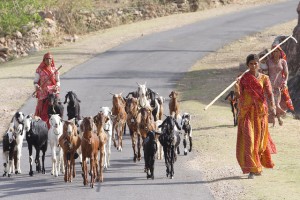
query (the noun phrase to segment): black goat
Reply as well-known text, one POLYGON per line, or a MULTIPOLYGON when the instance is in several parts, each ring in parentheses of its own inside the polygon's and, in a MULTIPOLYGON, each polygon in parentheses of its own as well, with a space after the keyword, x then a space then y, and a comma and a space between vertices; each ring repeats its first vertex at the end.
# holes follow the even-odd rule
POLYGON ((168 117, 164 120, 162 124, 158 126, 158 127, 162 129, 162 133, 159 137, 159 141, 163 147, 166 169, 166 174, 167 178, 168 176, 172 179, 174 176, 174 164, 177 159, 176 150, 178 147, 180 143, 180 138, 179 134, 175 129, 175 125, 179 131, 181 129, 179 125, 175 119, 171 116, 166 116, 168 117))
POLYGON ((48 103, 49 101, 48 108, 48 116, 50 120, 52 114, 59 114, 59 117, 60 115, 61 119, 63 119, 64 113, 64 108, 58 96, 52 93, 48 95, 48 103))
POLYGON ((231 109, 233 114, 234 122, 234 126, 237 126, 238 120, 238 102, 236 97, 234 91, 230 91, 228 95, 225 98, 225 100, 229 100, 230 101, 231 109))
POLYGON ((45 174, 45 168, 44 164, 45 156, 45 152, 47 151, 48 131, 47 123, 40 119, 35 119, 28 115, 27 115, 24 120, 24 126, 26 133, 26 139, 28 144, 29 156, 30 170, 28 175, 33 176, 32 163, 33 160, 32 155, 32 148, 34 145, 36 152, 35 162, 36 164, 36 171, 38 171, 38 173, 42 172, 42 174, 45 174), (42 167, 41 165, 39 157, 40 151, 40 149, 43 153, 42 158, 42 167))
POLYGON ((70 91, 66 94, 64 103, 65 105, 68 101, 67 112, 68 120, 75 118, 75 123, 78 124, 78 122, 81 118, 80 111, 80 105, 79 103, 81 102, 77 96, 73 91, 70 91), (69 102, 68 100, 69 98, 69 102))
POLYGON ((149 178, 154 179, 154 171, 155 157, 157 150, 157 145, 155 137, 156 133, 153 131, 149 131, 147 134, 147 136, 144 141, 143 144, 144 154, 145 166, 145 170, 147 174, 147 179, 149 178))

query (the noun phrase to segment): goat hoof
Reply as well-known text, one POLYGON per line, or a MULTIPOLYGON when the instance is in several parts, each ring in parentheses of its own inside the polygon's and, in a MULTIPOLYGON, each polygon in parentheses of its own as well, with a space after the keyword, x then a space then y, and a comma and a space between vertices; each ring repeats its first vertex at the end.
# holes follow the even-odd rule
POLYGON ((171 176, 170 179, 173 179, 175 177, 171 176))
POLYGON ((31 176, 33 176, 33 171, 30 171, 29 174, 31 176))
POLYGON ((8 177, 11 177, 11 174, 8 174, 8 177))
POLYGON ((184 152, 184 155, 187 155, 187 152, 184 152))
POLYGON ((6 171, 3 175, 4 178, 6 175, 6 171))
POLYGON ((18 171, 15 171, 15 174, 18 174, 18 171))
POLYGON ((154 176, 152 176, 151 179, 154 180, 154 176))
POLYGON ((193 151, 191 150, 193 149, 189 149, 189 152, 193 151))

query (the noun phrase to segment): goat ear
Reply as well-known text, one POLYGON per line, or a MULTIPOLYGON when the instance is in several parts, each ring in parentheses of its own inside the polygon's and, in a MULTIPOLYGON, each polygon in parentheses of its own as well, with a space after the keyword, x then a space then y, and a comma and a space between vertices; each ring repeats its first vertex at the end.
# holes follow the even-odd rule
POLYGON ((73 118, 68 121, 75 124, 75 118, 73 118))

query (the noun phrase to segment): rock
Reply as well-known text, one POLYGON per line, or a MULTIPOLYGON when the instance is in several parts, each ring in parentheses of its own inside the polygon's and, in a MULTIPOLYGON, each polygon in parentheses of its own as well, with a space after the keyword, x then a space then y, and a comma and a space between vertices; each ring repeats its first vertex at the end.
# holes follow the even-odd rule
POLYGON ((23 36, 21 32, 17 31, 16 32, 15 34, 16 38, 20 39, 24 37, 23 36))
POLYGON ((5 44, 5 40, 6 41, 4 37, 0 37, 0 42, 1 44, 5 44))
POLYGON ((298 23, 296 27, 295 27, 293 31, 293 35, 298 42, 297 44, 293 39, 289 39, 286 43, 282 45, 282 49, 286 52, 287 57, 287 61, 289 69, 290 80, 288 81, 288 85, 291 98, 293 102, 297 117, 298 116, 300 116, 300 86, 299 88, 300 80, 300 29, 300 2, 299 2, 297 10, 298 14, 298 23))
POLYGON ((45 19, 49 19, 54 20, 55 18, 54 17, 54 13, 53 15, 52 11, 47 11, 44 16, 45 19))
POLYGON ((2 52, 7 53, 9 49, 10 48, 5 47, 1 47, 0 45, 0 52, 2 52))
POLYGON ((49 18, 45 18, 45 20, 46 24, 50 27, 56 27, 56 22, 53 20, 49 18))

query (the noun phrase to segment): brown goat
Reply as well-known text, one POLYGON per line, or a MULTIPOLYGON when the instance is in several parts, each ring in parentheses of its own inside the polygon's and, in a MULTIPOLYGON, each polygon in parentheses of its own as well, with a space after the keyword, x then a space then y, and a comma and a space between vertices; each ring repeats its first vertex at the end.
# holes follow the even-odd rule
POLYGON ((70 121, 65 121, 63 127, 63 133, 61 137, 59 139, 59 145, 62 147, 63 151, 64 162, 65 168, 64 181, 67 182, 72 182, 72 175, 74 179, 76 174, 75 167, 75 160, 74 155, 76 151, 80 146, 81 144, 81 140, 79 136, 77 134, 77 127, 74 120, 68 120, 70 121))
POLYGON ((122 138, 124 131, 126 123, 127 118, 127 114, 125 110, 125 107, 126 103, 121 94, 114 94, 113 96, 113 100, 112 115, 114 116, 112 119, 113 123, 112 134, 112 139, 114 143, 114 146, 117 147, 117 150, 122 151, 122 138), (115 135, 115 131, 117 132, 118 136, 118 145, 116 144, 115 135))
POLYGON ((103 112, 99 112, 95 117, 94 115, 94 122, 97 128, 97 132, 96 132, 99 139, 99 149, 100 153, 99 168, 99 175, 97 179, 98 180, 101 182, 103 182, 103 173, 104 163, 104 159, 106 152, 106 151, 107 135, 104 130, 104 124, 110 119, 106 116, 105 116, 103 112))
POLYGON ((132 146, 134 155, 133 161, 136 162, 137 160, 140 161, 141 159, 141 151, 140 153, 141 145, 141 137, 139 133, 138 132, 138 126, 137 119, 139 110, 138 109, 138 99, 133 97, 129 97, 126 101, 127 122, 129 129, 132 142, 132 146))
POLYGON ((80 126, 80 127, 83 132, 82 140, 81 144, 82 154, 82 164, 83 178, 84 180, 82 184, 87 185, 88 182, 87 177, 88 172, 87 167, 86 158, 90 158, 90 169, 91 181, 90 185, 93 189, 95 180, 96 175, 96 173, 98 177, 98 169, 97 171, 98 166, 97 162, 98 158, 99 141, 99 137, 93 132, 94 123, 92 117, 84 117, 80 126))
POLYGON ((172 91, 169 96, 170 97, 169 106, 169 112, 171 116, 175 117, 175 119, 177 119, 179 112, 179 102, 177 101, 178 95, 179 94, 175 91, 172 91), (174 112, 174 116, 173 114, 174 112))

